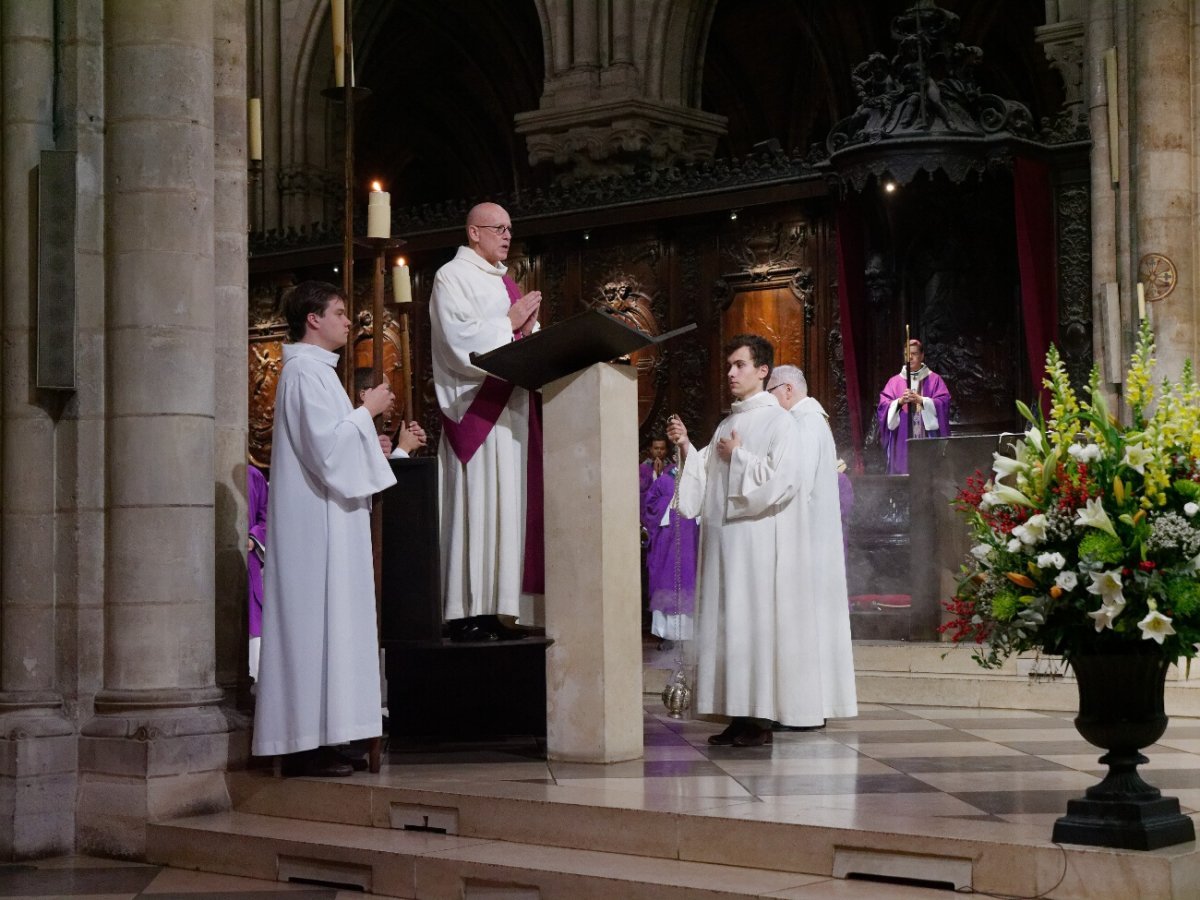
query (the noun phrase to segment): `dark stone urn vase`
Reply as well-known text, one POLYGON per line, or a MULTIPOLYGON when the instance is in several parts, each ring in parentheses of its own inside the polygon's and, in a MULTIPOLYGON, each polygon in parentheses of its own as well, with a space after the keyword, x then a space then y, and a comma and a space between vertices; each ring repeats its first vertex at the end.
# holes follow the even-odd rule
POLYGON ((1181 813, 1178 799, 1164 797, 1138 775, 1137 766, 1149 761, 1139 750, 1151 745, 1165 733, 1168 719, 1164 711, 1164 684, 1169 663, 1155 643, 1141 652, 1078 655, 1069 659, 1079 686, 1079 713, 1074 721, 1079 732, 1088 742, 1107 751, 1099 760, 1110 768, 1102 782, 1088 789, 1084 798, 1069 801, 1067 815, 1057 820, 1053 832, 1054 842, 1142 850, 1151 850, 1195 840, 1193 820, 1181 813))

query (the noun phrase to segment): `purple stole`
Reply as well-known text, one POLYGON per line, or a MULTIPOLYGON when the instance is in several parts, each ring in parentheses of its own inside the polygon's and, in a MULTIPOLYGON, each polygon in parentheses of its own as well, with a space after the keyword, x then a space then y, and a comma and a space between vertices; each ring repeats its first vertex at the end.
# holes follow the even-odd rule
MULTIPOLYGON (((527 448, 527 478, 526 523, 522 590, 527 593, 544 593, 544 530, 543 451, 540 392, 530 391, 529 430, 527 448)), ((467 464, 487 438, 511 396, 513 384, 488 374, 460 422, 456 422, 441 412, 443 431, 455 455, 463 466, 467 464)), ((521 296, 521 288, 506 274, 503 279, 512 306, 521 296)), ((520 333, 514 333, 514 339, 520 339, 520 333)))

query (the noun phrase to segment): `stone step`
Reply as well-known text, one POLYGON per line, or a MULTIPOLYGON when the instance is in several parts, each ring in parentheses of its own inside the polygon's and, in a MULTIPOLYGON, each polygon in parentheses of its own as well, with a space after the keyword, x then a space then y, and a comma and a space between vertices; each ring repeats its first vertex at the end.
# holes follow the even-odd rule
MULTIPOLYGON (((854 655, 859 702, 927 706, 1039 710, 1071 712, 1078 708, 1078 695, 1074 676, 1059 658, 1030 655, 1008 659, 999 670, 983 669, 972 659, 969 648, 944 643, 854 642, 854 655)), ((1186 667, 1172 667, 1168 672, 1165 691, 1166 713, 1176 716, 1200 716, 1200 671, 1190 677, 1186 667)))
MULTIPOLYGON (((1040 827, 978 821, 967 824, 953 819, 847 815, 845 810, 827 808, 789 809, 733 798, 644 797, 594 788, 530 783, 400 779, 386 774, 355 777, 351 779, 278 779, 261 772, 230 775, 235 817, 179 821, 150 826, 152 860, 176 866, 275 879, 276 858, 304 855, 296 848, 259 845, 242 853, 244 833, 223 837, 238 822, 252 823, 262 833, 277 819, 279 840, 327 842, 325 825, 347 827, 364 842, 354 863, 383 848, 419 846, 435 837, 470 843, 438 844, 437 861, 453 860, 457 878, 485 878, 511 852, 516 863, 503 877, 525 885, 536 867, 529 861, 554 850, 617 855, 639 881, 666 864, 686 863, 738 867, 763 873, 826 879, 856 874, 901 876, 971 887, 976 891, 1033 896, 1042 891, 1055 898, 1094 897, 1099 886, 1120 886, 1122 896, 1187 896, 1176 891, 1182 871, 1196 864, 1194 844, 1147 853, 1054 846, 1040 827), (181 833, 204 825, 218 836, 206 842, 202 857, 188 856, 196 842, 181 833), (406 823, 445 829, 444 836, 403 830, 406 823), (252 863, 223 858, 254 855, 254 871, 223 867, 252 863), (502 849, 484 849, 479 843, 502 843, 502 849)), ((564 878, 599 877, 594 869, 562 870, 565 862, 549 870, 564 878)), ((643 896, 619 892, 596 896, 643 896)), ((444 871, 434 866, 431 878, 444 871)))
MULTIPOLYGON (((821 883, 831 883, 831 878, 729 865, 647 858, 609 852, 532 845, 477 838, 295 820, 236 812, 192 817, 150 827, 147 844, 147 861, 174 867, 270 880, 335 885, 389 897, 531 899, 620 897, 626 900, 670 900, 674 898, 821 897, 821 883)), ((940 892, 913 891, 912 898, 940 896, 940 892)), ((874 890, 851 894, 863 898, 880 895, 874 890)))

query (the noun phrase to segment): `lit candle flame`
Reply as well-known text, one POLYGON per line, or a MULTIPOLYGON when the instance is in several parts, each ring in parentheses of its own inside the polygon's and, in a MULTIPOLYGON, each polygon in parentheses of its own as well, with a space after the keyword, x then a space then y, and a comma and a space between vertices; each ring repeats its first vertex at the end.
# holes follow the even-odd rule
POLYGON ((372 192, 382 192, 382 186, 379 181, 373 181, 372 184, 372 192))
POLYGON ((397 266, 405 266, 406 262, 404 257, 398 257, 396 263, 397 266))

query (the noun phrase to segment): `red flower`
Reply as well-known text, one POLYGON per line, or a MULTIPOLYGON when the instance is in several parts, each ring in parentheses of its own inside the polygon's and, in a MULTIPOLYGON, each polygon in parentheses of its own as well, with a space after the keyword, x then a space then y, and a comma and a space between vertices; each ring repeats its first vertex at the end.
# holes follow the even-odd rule
POLYGON ((1147 560, 1138 562, 1138 568, 1146 572, 1153 571, 1156 567, 1155 561, 1147 560))

